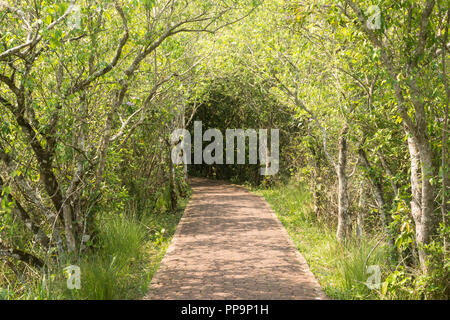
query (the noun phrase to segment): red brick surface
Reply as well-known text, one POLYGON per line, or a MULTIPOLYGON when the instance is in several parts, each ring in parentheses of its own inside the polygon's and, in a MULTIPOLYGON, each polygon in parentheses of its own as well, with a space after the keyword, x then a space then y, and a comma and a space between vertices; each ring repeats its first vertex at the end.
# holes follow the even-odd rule
POLYGON ((152 280, 148 295, 143 299, 326 299, 316 279, 310 271, 306 262, 295 247, 284 228, 267 202, 262 198, 240 187, 220 182, 194 178, 191 183, 194 192, 159 269, 152 280))

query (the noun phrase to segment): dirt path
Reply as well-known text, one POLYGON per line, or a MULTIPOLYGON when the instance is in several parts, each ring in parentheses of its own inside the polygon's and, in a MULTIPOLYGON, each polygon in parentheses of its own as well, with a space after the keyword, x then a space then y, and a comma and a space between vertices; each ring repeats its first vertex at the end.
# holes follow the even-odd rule
POLYGON ((267 202, 262 198, 237 186, 209 180, 194 178, 192 184, 194 192, 160 267, 152 280, 149 292, 144 299, 326 299, 317 281, 310 271, 306 262, 295 247, 284 228, 267 202))

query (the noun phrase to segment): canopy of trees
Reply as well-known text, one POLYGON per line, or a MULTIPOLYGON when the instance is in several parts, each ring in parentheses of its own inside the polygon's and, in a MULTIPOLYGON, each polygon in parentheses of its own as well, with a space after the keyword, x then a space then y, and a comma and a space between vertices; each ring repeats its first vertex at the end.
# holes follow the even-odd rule
POLYGON ((448 177, 449 173, 448 104, 450 93, 448 81, 450 6, 446 0, 241 1, 111 0, 51 1, 46 0, 0 0, 0 257, 1 273, 14 282, 25 266, 41 272, 75 261, 85 254, 86 248, 94 249, 99 217, 120 214, 132 204, 138 214, 176 208, 178 200, 185 196, 188 174, 268 186, 289 180, 309 185, 316 220, 336 230, 337 240, 343 243, 354 237, 383 235, 383 240, 391 249, 393 263, 415 270, 426 278, 426 297, 448 297, 449 266, 448 255, 448 177), (195 120, 202 120, 204 128, 253 128, 280 128, 280 172, 274 176, 259 176, 259 165, 204 165, 176 166, 171 161, 171 132, 177 128, 191 129, 195 120))

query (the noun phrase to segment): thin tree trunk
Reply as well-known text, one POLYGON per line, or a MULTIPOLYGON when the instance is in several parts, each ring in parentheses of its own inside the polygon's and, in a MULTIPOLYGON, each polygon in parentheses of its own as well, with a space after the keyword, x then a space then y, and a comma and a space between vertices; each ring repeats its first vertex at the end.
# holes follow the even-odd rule
POLYGON ((313 203, 313 207, 314 213, 317 219, 319 220, 319 204, 317 188, 317 179, 316 168, 313 168, 312 173, 312 179, 311 184, 312 182, 312 191, 313 203))
POLYGON ((320 193, 318 189, 318 185, 321 184, 317 181, 320 179, 320 161, 319 154, 318 150, 314 147, 313 149, 312 147, 313 159, 312 180, 311 182, 312 184, 313 207, 314 213, 318 221, 319 219, 320 221, 320 214, 321 200, 320 193))
POLYGON ((360 161, 364 167, 365 167, 369 174, 366 175, 373 189, 378 210, 380 212, 382 224, 385 233, 388 239, 390 246, 393 247, 394 245, 394 241, 390 231, 389 230, 389 225, 390 221, 386 211, 386 207, 382 183, 375 178, 372 174, 370 174, 372 168, 369 162, 366 154, 363 148, 360 147, 358 151, 360 161))
MULTIPOLYGON (((79 202, 79 193, 76 189, 79 182, 80 182, 84 172, 84 164, 83 166, 84 159, 80 152, 84 152, 85 148, 86 126, 84 122, 87 116, 87 103, 85 94, 83 91, 80 97, 80 107, 79 114, 81 115, 78 120, 81 124, 78 134, 76 128, 73 128, 74 135, 72 143, 79 150, 75 156, 73 162, 74 171, 71 183, 65 194, 65 201, 63 207, 63 216, 65 224, 66 244, 69 252, 74 252, 76 249, 76 235, 80 233, 80 228, 74 228, 73 220, 81 220, 79 202)), ((83 233, 80 238, 83 239, 84 235, 83 233)))
POLYGON ((358 239, 361 239, 363 235, 364 225, 364 213, 365 197, 364 186, 362 181, 361 181, 359 193, 358 209, 357 213, 356 230, 356 235, 358 239))
POLYGON ((337 167, 338 185, 338 215, 337 240, 341 242, 351 237, 351 220, 349 215, 348 204, 348 200, 347 185, 348 181, 346 173, 347 159, 347 144, 346 135, 349 129, 347 124, 345 124, 341 132, 339 140, 339 158, 337 167))
MULTIPOLYGON (((446 215, 448 214, 447 205, 447 186, 448 168, 449 166, 447 162, 447 141, 448 119, 448 106, 450 98, 450 90, 447 77, 446 62, 447 48, 448 30, 448 26, 450 23, 450 12, 447 12, 447 24, 444 37, 442 44, 442 70, 444 86, 446 93, 447 100, 445 106, 443 122, 442 133, 442 159, 441 163, 442 177, 442 191, 441 204, 442 222, 445 227, 446 225, 446 215)), ((447 244, 446 233, 443 234, 444 257, 446 257, 447 253, 447 244)))
MULTIPOLYGON (((183 151, 183 176, 186 183, 188 183, 188 165, 187 163, 188 155, 183 151)), ((185 108, 186 108, 185 103, 183 103, 182 118, 182 120, 183 128, 186 129, 187 123, 186 125, 185 108)), ((184 139, 183 137, 182 146, 182 150, 185 150, 184 147, 184 139)))
POLYGON ((168 148, 167 157, 167 164, 169 168, 168 177, 169 175, 169 188, 171 205, 171 209, 174 210, 177 208, 177 198, 175 182, 175 169, 173 163, 171 159, 171 147, 170 143, 167 143, 167 150, 168 148))

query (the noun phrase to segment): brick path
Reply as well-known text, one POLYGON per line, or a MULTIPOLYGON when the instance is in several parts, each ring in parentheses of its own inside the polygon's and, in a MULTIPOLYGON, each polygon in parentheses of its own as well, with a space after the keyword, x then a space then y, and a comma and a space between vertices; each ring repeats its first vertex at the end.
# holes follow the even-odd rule
POLYGON ((306 262, 297 250, 284 228, 267 202, 262 198, 234 185, 202 179, 193 178, 192 185, 194 192, 159 269, 152 280, 149 292, 144 299, 246 299, 252 300, 261 299, 326 299, 317 281, 310 271, 306 262))

